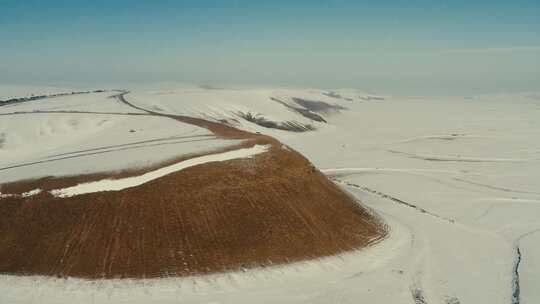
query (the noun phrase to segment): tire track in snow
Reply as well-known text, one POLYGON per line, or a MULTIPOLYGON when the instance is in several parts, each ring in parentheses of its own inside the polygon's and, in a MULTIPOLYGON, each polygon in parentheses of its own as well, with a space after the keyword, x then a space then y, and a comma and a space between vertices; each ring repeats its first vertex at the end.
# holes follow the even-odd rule
MULTIPOLYGON (((531 194, 540 195, 540 192, 526 191, 508 188, 493 186, 492 185, 475 182, 455 177, 449 177, 448 181, 428 175, 431 173, 454 174, 456 175, 470 173, 459 170, 445 170, 433 169, 411 168, 371 168, 367 167, 361 168, 354 168, 335 168, 321 169, 320 171, 327 175, 335 177, 346 177, 351 175, 366 174, 396 174, 411 175, 441 184, 442 185, 460 190, 465 190, 486 193, 482 188, 512 193, 531 194), (472 188, 468 187, 467 188, 460 186, 464 184, 469 184, 477 187, 472 188)), ((540 202, 540 200, 530 199, 511 198, 511 200, 518 201, 518 200, 523 201, 527 200, 532 202, 536 201, 540 202)), ((499 198, 495 200, 503 200, 499 198)))
MULTIPOLYGON (((420 212, 451 224, 455 224, 455 220, 447 218, 431 212, 423 208, 416 205, 397 198, 371 188, 340 180, 334 177, 330 177, 330 179, 341 184, 361 190, 378 196, 396 203, 416 210, 420 212)), ((415 304, 428 304, 424 291, 421 285, 421 271, 413 279, 413 281, 409 288, 411 293, 412 298, 415 304)), ((455 297, 450 297, 445 300, 447 304, 458 304, 461 302, 455 297)), ((421 261, 416 263, 423 263, 424 257, 423 253, 416 258, 421 261)), ((411 246, 414 246, 414 233, 411 246)), ((417 265, 415 268, 419 269, 423 267, 417 265)))
POLYGON ((145 148, 157 146, 167 145, 171 145, 185 143, 207 141, 218 139, 214 137, 214 138, 205 139, 183 140, 167 142, 157 143, 144 145, 123 147, 119 148, 92 152, 60 157, 56 158, 37 161, 19 164, 4 167, 0 167, 0 171, 17 168, 35 165, 45 163, 59 161, 67 159, 78 158, 82 157, 95 155, 115 152, 129 150, 145 148))
POLYGON ((416 137, 395 142, 393 142, 398 144, 405 143, 410 143, 420 141, 435 140, 446 141, 450 141, 462 139, 492 139, 495 137, 483 136, 473 135, 469 135, 465 133, 453 133, 449 134, 441 134, 431 135, 416 137))
POLYGON ((487 216, 495 206, 495 203, 491 203, 485 210, 485 211, 474 219, 477 221, 487 216))
POLYGON ((60 110, 37 110, 35 111, 24 111, 18 112, 0 113, 0 116, 27 115, 25 114, 86 114, 109 115, 117 115, 138 116, 152 116, 152 114, 146 113, 124 112, 106 112, 86 111, 82 111, 60 110))
POLYGON ((464 183, 486 188, 505 192, 510 192, 526 194, 539 194, 540 196, 540 192, 525 191, 513 189, 502 187, 494 186, 486 184, 470 181, 464 179, 458 178, 453 178, 453 180, 464 183))
POLYGON ((527 204, 525 203, 534 204, 540 204, 540 200, 532 199, 509 198, 491 198, 489 199, 478 199, 481 200, 489 200, 493 202, 481 213, 481 214, 474 218, 477 221, 489 215, 492 210, 496 207, 503 206, 509 204, 527 204))
POLYGON ((474 157, 464 157, 459 155, 455 156, 443 155, 434 155, 418 154, 400 151, 394 150, 385 150, 388 152, 395 154, 403 155, 409 158, 418 159, 427 161, 448 162, 464 162, 469 163, 502 162, 527 162, 532 161, 537 159, 526 159, 504 158, 496 158, 474 157))
MULTIPOLYGON (((515 252, 513 265, 511 286, 512 290, 511 300, 511 304, 521 304, 520 268, 523 261, 523 249, 520 245, 520 241, 529 236, 540 231, 540 228, 521 234, 515 242, 515 252)), ((338 179, 334 175, 331 179, 341 184, 368 192, 390 200, 396 203, 398 203, 417 210, 421 212, 452 223, 456 222, 454 220, 440 216, 427 210, 405 201, 376 190, 338 179)), ((422 289, 419 284, 413 283, 410 287, 412 297, 415 304, 426 304, 427 302, 422 289)), ((493 187, 489 185, 480 184, 476 186, 482 186, 496 190, 507 192, 513 192, 537 194, 533 192, 528 192, 506 188, 497 187, 493 187)), ((458 304, 461 302, 455 297, 448 297, 444 302, 448 304, 458 304)), ((483 214, 476 218, 477 220, 487 215, 496 205, 495 203, 489 206, 483 214)), ((455 178, 454 180, 465 183, 469 182, 468 181, 455 178)), ((476 183, 472 182, 471 184, 475 185, 476 183)))
MULTIPOLYGON (((447 181, 437 178, 425 173, 434 173, 457 174, 461 174, 465 172, 453 170, 422 169, 412 168, 408 169, 404 168, 397 168, 399 169, 391 168, 333 168, 331 169, 326 169, 320 170, 325 174, 337 177, 342 177, 355 174, 368 173, 378 173, 386 174, 390 173, 403 174, 407 174, 416 176, 420 178, 426 179, 439 184, 459 190, 469 190, 469 188, 462 186, 463 182, 457 183, 451 183, 447 181)), ((478 189, 474 189, 474 191, 483 192, 483 191, 478 189)))
POLYGON ((46 158, 51 158, 61 156, 76 154, 101 150, 113 149, 114 148, 125 147, 144 144, 147 143, 164 142, 181 139, 195 138, 200 137, 204 137, 215 138, 215 136, 210 134, 204 134, 200 135, 190 135, 192 136, 181 135, 165 137, 139 141, 122 144, 113 145, 98 147, 87 149, 68 152, 51 155, 46 158))
MULTIPOLYGON (((410 296, 414 304, 427 304, 436 299, 431 299, 426 295, 426 291, 422 283, 424 271, 430 271, 425 266, 427 248, 425 242, 425 238, 422 238, 417 235, 412 227, 406 223, 396 218, 396 220, 410 231, 411 238, 410 251, 410 259, 414 261, 407 272, 417 272, 412 277, 408 287, 410 296)), ((385 194, 378 191, 336 179, 334 175, 332 180, 366 192, 392 201, 399 204, 406 203, 406 206, 413 209, 415 205, 385 194), (399 202, 395 201, 391 199, 397 199, 399 202), (374 194, 372 191, 379 192, 374 194)), ((446 294, 437 299, 436 303, 455 304, 460 304, 461 302, 457 297, 446 294)), ((454 223, 451 219, 447 219, 436 214, 426 211, 430 215, 446 221, 444 222, 454 223)), ((358 272, 346 278, 346 280, 354 279, 354 278, 364 274, 362 272, 358 272)), ((379 210, 376 211, 384 216, 394 218, 394 216, 386 212, 379 210)))
POLYGON ((395 203, 400 204, 413 209, 420 212, 431 216, 447 222, 452 224, 456 223, 454 219, 447 218, 434 213, 414 204, 410 203, 400 199, 379 191, 370 188, 345 181, 339 180, 334 177, 330 177, 330 179, 347 186, 359 189, 376 195, 394 202, 395 203))

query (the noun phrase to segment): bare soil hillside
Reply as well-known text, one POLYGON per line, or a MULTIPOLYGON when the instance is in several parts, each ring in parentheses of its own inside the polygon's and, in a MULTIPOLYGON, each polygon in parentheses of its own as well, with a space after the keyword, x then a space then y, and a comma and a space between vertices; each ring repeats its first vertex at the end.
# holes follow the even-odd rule
MULTIPOLYGON (((202 126, 223 137, 246 139, 240 146, 271 145, 270 150, 253 158, 208 163, 188 168, 136 187, 116 191, 92 193, 65 198, 54 197, 46 191, 31 197, 7 197, 0 200, 0 273, 30 275, 71 276, 89 278, 134 278, 180 276, 224 271, 256 266, 265 266, 326 256, 362 247, 382 238, 386 233, 383 226, 376 218, 330 181, 302 156, 270 137, 249 133, 216 123, 188 117, 166 115, 167 117, 202 126)), ((1 185, 4 192, 15 193, 37 188, 47 190, 105 177, 110 178, 141 173, 135 170, 121 173, 40 179, 1 185)))

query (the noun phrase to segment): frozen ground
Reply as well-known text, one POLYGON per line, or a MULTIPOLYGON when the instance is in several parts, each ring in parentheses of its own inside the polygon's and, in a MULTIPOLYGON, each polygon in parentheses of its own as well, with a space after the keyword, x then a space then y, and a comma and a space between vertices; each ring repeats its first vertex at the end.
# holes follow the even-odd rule
POLYGON ((334 92, 344 98, 332 97, 320 90, 212 90, 196 88, 183 88, 171 90, 133 91, 125 97, 138 105, 158 111, 222 119, 236 119, 238 127, 272 135, 309 158, 314 164, 382 217, 391 229, 390 237, 376 246, 337 257, 273 268, 195 278, 129 281, 93 281, 4 276, 0 281, 0 302, 18 303, 72 303, 147 303, 271 303, 475 303, 539 303, 540 297, 537 287, 540 283, 540 135, 540 103, 529 95, 506 95, 465 98, 422 98, 388 97, 382 100, 351 90, 334 92), (292 97, 324 101, 347 108, 337 113, 321 113, 327 123, 312 122, 269 97, 278 97, 293 105, 292 97), (295 120, 316 125, 317 131, 296 133, 257 126, 233 115, 237 110, 258 112, 274 120, 295 120))

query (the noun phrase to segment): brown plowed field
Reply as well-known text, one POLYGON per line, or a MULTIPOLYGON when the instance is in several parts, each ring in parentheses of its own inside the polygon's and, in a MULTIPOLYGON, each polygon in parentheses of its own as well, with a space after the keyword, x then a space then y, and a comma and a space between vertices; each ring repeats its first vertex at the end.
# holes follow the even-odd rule
MULTIPOLYGON (((300 154, 283 146, 273 138, 240 131, 225 126, 222 136, 247 139, 242 145, 271 144, 271 150, 254 158, 210 163, 188 168, 136 187, 119 191, 93 193, 66 198, 56 198, 45 192, 29 198, 15 197, 0 199, 0 273, 35 275, 70 276, 89 278, 133 278, 179 276, 226 271, 246 267, 271 265, 326 256, 361 247, 383 237, 386 233, 381 223, 317 170, 300 154)), ((99 175, 27 181, 5 185, 3 189, 31 189, 37 184, 44 189, 52 189, 52 185, 72 185, 82 181, 97 179, 99 175)), ((203 124, 219 135, 219 124, 197 120, 193 124, 203 124)))

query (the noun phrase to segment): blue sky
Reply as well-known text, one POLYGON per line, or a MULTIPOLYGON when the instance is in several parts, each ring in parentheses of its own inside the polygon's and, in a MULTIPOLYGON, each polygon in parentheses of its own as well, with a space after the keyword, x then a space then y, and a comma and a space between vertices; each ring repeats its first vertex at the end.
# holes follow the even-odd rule
POLYGON ((315 86, 320 87, 354 87, 373 90, 415 94, 430 93, 478 93, 540 90, 540 1, 460 1, 328 1, 126 1, 0 0, 0 83, 55 83, 70 82, 95 83, 137 81, 175 81, 218 84, 315 86))

